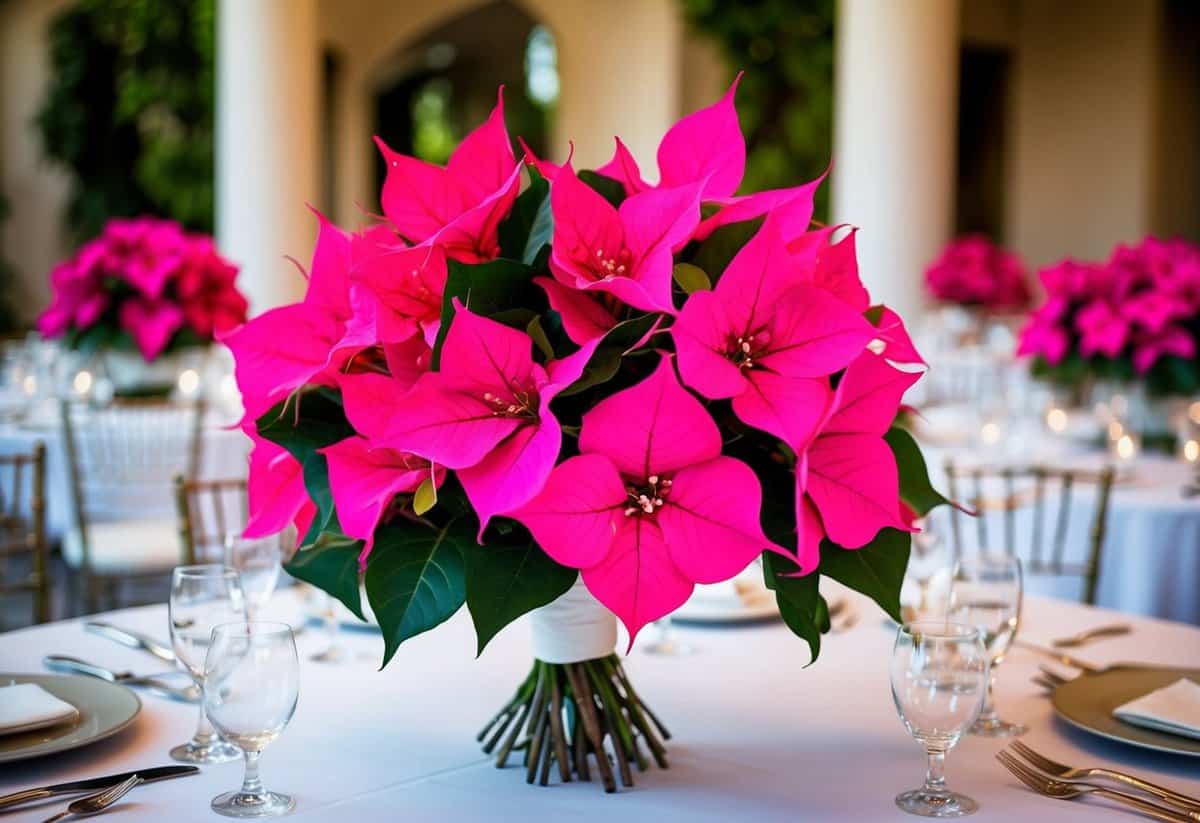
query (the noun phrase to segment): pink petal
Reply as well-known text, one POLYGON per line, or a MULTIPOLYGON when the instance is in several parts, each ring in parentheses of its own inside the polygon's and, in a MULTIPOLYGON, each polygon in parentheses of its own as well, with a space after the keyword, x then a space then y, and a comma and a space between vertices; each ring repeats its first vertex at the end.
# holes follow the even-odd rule
POLYGON ((658 526, 642 517, 622 518, 608 554, 599 564, 583 569, 581 576, 589 591, 624 623, 630 635, 630 649, 637 634, 645 624, 668 614, 683 604, 692 593, 693 584, 675 567, 658 526))
POLYGON ((733 101, 740 78, 740 73, 719 102, 684 117, 669 129, 659 146, 657 156, 662 186, 668 187, 703 182, 703 198, 708 199, 731 196, 741 183, 746 161, 746 149, 733 101))
POLYGON ((795 285, 786 297, 775 304, 769 326, 770 340, 767 353, 755 363, 763 368, 790 377, 822 377, 843 369, 864 351, 866 345, 877 333, 864 317, 824 290, 806 285, 795 285))
POLYGON ((594 294, 605 293, 617 298, 620 302, 647 312, 674 313, 674 308, 671 301, 671 283, 670 279, 671 255, 669 250, 663 247, 651 253, 646 263, 647 270, 651 275, 651 279, 645 283, 630 276, 619 276, 580 284, 580 289, 594 294), (661 275, 664 271, 667 275, 665 280, 661 275))
POLYGON ((404 396, 410 387, 388 375, 369 372, 341 374, 338 379, 347 418, 356 431, 371 441, 379 441, 385 436, 393 416, 393 409, 400 405, 404 396))
POLYGON ((421 336, 415 335, 407 340, 383 345, 385 361, 392 378, 406 390, 412 387, 421 375, 429 371, 432 353, 429 345, 421 336))
POLYGON ((546 364, 547 382, 539 389, 543 408, 557 395, 572 384, 579 380, 602 339, 597 338, 582 344, 577 351, 567 356, 550 361, 546 364))
POLYGON ((819 511, 828 536, 834 543, 845 548, 858 548, 868 544, 883 527, 905 528, 900 516, 898 473, 894 456, 885 441, 880 436, 861 434, 837 434, 820 436, 808 449, 807 491, 819 511))
POLYGON ((495 192, 456 215, 426 241, 441 247, 449 258, 466 263, 486 262, 497 257, 499 253, 498 234, 499 223, 508 215, 519 192, 521 166, 517 164, 512 167, 510 175, 495 192))
POLYGON ((925 362, 917 350, 907 331, 902 319, 892 310, 884 306, 881 312, 879 320, 876 326, 876 337, 884 343, 884 348, 881 353, 884 358, 894 363, 917 364, 924 365, 925 362))
POLYGON ((351 237, 333 224, 323 215, 314 209, 319 222, 318 234, 309 274, 309 281, 304 302, 319 308, 340 319, 348 319, 351 315, 348 274, 351 260, 351 237))
POLYGON ((504 120, 503 91, 502 85, 497 94, 497 102, 487 120, 469 134, 461 141, 448 160, 447 170, 459 185, 473 192, 477 199, 481 199, 502 186, 517 165, 504 120))
POLYGON ((757 475, 744 463, 731 457, 719 456, 710 461, 684 468, 674 475, 666 503, 652 516, 660 527, 674 565, 683 576, 696 583, 714 583, 730 579, 746 568, 755 557, 769 549, 791 557, 790 553, 770 541, 762 531, 760 520, 762 490, 757 475))
POLYGON ((250 454, 247 481, 248 517, 244 537, 255 538, 276 534, 288 526, 309 501, 304 483, 301 464, 282 447, 255 434, 251 434, 254 444, 250 454))
POLYGON ((381 195, 383 212, 402 237, 414 243, 419 243, 434 235, 445 225, 472 205, 470 193, 460 188, 445 170, 435 165, 392 151, 376 136, 376 143, 385 161, 387 172, 381 195))
POLYGON ((547 408, 543 408, 540 423, 521 426, 475 465, 458 471, 458 477, 480 521, 478 536, 479 542, 492 516, 509 512, 526 503, 542 490, 553 469, 561 447, 562 433, 558 422, 547 408))
MULTIPOLYGON (((690 184, 672 188, 656 188, 629 197, 621 203, 618 211, 625 233, 626 244, 637 260, 641 260, 655 250, 664 248, 672 252, 679 250, 688 242, 699 220, 700 198, 700 185, 690 184)), ((645 283, 649 277, 640 272, 637 278, 645 283)))
POLYGON ((719 211, 700 222, 692 238, 701 242, 718 228, 729 224, 751 220, 773 211, 782 211, 786 218, 786 229, 782 236, 792 237, 805 231, 810 223, 813 210, 813 198, 816 190, 824 179, 824 175, 814 181, 791 188, 768 190, 747 195, 722 198, 705 198, 707 202, 720 206, 719 211))
POLYGON ((679 371, 684 383, 707 398, 718 399, 733 397, 746 390, 748 383, 742 371, 724 354, 732 334, 735 338, 740 332, 734 326, 719 298, 712 291, 699 291, 689 296, 670 331, 674 340, 679 371))
POLYGON ((439 318, 442 310, 442 299, 447 277, 447 265, 444 251, 438 246, 423 245, 414 247, 396 247, 366 256, 356 264, 351 276, 368 287, 378 298, 381 304, 401 316, 411 318, 413 322, 439 318))
POLYGON ((439 369, 458 387, 478 389, 480 396, 488 389, 507 398, 513 386, 525 387, 532 383, 535 367, 532 357, 532 340, 524 333, 472 312, 455 299, 456 312, 443 344, 439 369))
POLYGON ((607 556, 618 524, 625 519, 622 510, 627 498, 625 487, 616 469, 608 459, 600 455, 581 455, 567 460, 555 468, 540 494, 510 515, 529 529, 540 547, 555 561, 573 568, 586 568, 598 564, 607 556))
POLYGON ((668 474, 689 465, 710 460, 721 453, 721 433, 702 404, 679 385, 671 359, 663 357, 654 373, 637 384, 604 399, 584 415, 579 441, 580 452, 607 455, 625 477, 643 479, 655 474, 668 474))
POLYGON ((551 190, 551 205, 554 222, 550 267, 555 278, 567 286, 576 288, 596 280, 597 273, 585 263, 597 251, 615 254, 625 247, 624 229, 616 209, 598 193, 579 180, 568 160, 555 178, 551 190))
POLYGON ((718 281, 715 291, 725 305, 731 323, 743 334, 762 325, 774 310, 776 305, 798 284, 794 265, 779 233, 780 225, 770 214, 762 226, 734 257, 718 281))
POLYGON ((127 299, 119 308, 119 321, 121 328, 129 333, 146 361, 151 361, 161 354, 177 331, 182 327, 184 320, 183 311, 177 304, 163 300, 154 300, 140 296, 127 299))
POLYGON ((828 412, 834 396, 826 379, 798 378, 784 377, 768 371, 754 370, 750 372, 749 389, 733 399, 733 409, 738 418, 749 425, 780 438, 797 452, 802 451, 817 433, 828 412))
POLYGON ((865 311, 870 305, 869 294, 861 282, 856 257, 856 229, 852 230, 839 242, 831 244, 832 236, 843 226, 831 226, 798 235, 788 243, 788 248, 813 285, 824 289, 837 297, 860 313, 865 311))
POLYGON ((820 559, 820 545, 825 536, 825 531, 818 512, 810 497, 798 485, 796 492, 797 546, 797 555, 795 559, 799 567, 797 576, 803 576, 811 573, 817 569, 820 559))
POLYGON ((614 314, 601 302, 602 298, 596 295, 564 285, 553 279, 545 277, 535 277, 534 282, 545 291, 551 308, 559 313, 566 333, 573 342, 580 344, 602 336, 616 324, 617 320, 614 314))
POLYGON ((824 433, 862 433, 880 436, 887 432, 895 418, 904 392, 919 379, 920 373, 901 371, 893 367, 882 357, 866 352, 849 366, 838 386, 832 416, 824 426, 824 433))
POLYGON ((412 455, 381 448, 372 449, 363 437, 349 437, 319 451, 327 458, 330 491, 337 511, 339 525, 348 536, 367 541, 368 552, 373 541, 375 529, 394 496, 403 492, 413 492, 427 479, 435 477, 429 462, 412 455))
POLYGON ((596 173, 617 181, 621 183, 627 195, 633 195, 651 188, 641 176, 638 164, 628 149, 619 137, 615 137, 615 148, 613 158, 607 163, 595 169, 596 173))

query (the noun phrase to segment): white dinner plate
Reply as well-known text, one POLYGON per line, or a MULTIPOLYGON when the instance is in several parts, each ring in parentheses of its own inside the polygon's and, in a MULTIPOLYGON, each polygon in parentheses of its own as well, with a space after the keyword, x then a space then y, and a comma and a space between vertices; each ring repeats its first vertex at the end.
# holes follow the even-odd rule
POLYGON ((78 711, 78 717, 66 722, 29 731, 0 735, 0 763, 44 756, 80 747, 104 739, 121 731, 132 723, 141 710, 141 701, 129 688, 90 676, 72 675, 17 674, 0 673, 0 683, 35 683, 56 697, 74 706, 78 711))

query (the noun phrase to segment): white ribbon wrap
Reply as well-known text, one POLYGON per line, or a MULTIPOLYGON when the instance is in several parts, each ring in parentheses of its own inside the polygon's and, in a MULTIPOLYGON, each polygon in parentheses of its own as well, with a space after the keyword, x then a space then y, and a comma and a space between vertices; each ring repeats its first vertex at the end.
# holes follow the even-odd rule
POLYGON ((570 589, 554 601, 530 613, 534 657, 540 661, 556 664, 574 663, 607 656, 614 651, 617 639, 616 617, 592 596, 580 578, 570 589))

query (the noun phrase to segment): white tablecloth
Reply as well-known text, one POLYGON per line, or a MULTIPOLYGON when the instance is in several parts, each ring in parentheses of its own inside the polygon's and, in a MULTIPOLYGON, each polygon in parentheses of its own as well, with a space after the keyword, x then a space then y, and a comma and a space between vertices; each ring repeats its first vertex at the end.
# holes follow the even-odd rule
MULTIPOLYGON (((670 770, 635 774, 637 787, 609 797, 596 782, 526 786, 521 768, 498 770, 479 752, 473 736, 528 671, 530 643, 525 626, 510 627, 475 661, 473 634, 466 613, 403 646, 385 671, 378 672, 379 635, 342 631, 342 640, 366 657, 339 666, 303 662, 299 708, 290 726, 262 757, 262 775, 268 787, 296 795, 296 820, 530 821, 539 820, 654 821, 912 821, 893 806, 893 796, 923 779, 924 755, 900 725, 890 697, 887 669, 894 634, 868 604, 859 604, 863 618, 851 631, 828 637, 821 659, 808 670, 805 646, 780 625, 683 631, 700 652, 688 658, 661 658, 634 651, 626 663, 641 692, 675 735, 669 744, 670 770)), ((1150 753, 1091 737, 1056 720, 1049 702, 1030 682, 1037 660, 1016 649, 1000 673, 999 705, 1003 714, 1029 723, 1026 743, 1058 760, 1133 770, 1194 795, 1200 794, 1200 761, 1150 753)), ((55 757, 0 768, 0 791, 168 763, 167 750, 193 732, 194 708, 144 695, 144 710, 133 727, 108 741, 55 757)), ((1004 741, 968 737, 948 757, 949 783, 981 801, 976 821, 1093 821, 1106 813, 1089 804, 1048 800, 1026 791, 992 758, 1004 741)), ((41 672, 41 655, 56 651, 142 672, 156 671, 157 661, 83 632, 76 620, 0 635, 0 672, 41 672)), ((216 821, 208 806, 211 796, 239 785, 241 764, 205 767, 200 775, 137 788, 114 814, 113 821, 216 821)), ((1200 666, 1200 628, 1133 617, 1134 634, 1101 642, 1082 653, 1097 663, 1131 659, 1200 666)), ((1026 603, 1025 632, 1032 640, 1048 638, 1115 619, 1112 612, 1032 597, 1026 603)), ((166 635, 164 607, 130 609, 107 617, 111 622, 166 635)), ((13 821, 40 821, 64 804, 58 802, 4 818, 13 821)), ((319 632, 309 629, 299 636, 302 657, 322 645, 319 632)))

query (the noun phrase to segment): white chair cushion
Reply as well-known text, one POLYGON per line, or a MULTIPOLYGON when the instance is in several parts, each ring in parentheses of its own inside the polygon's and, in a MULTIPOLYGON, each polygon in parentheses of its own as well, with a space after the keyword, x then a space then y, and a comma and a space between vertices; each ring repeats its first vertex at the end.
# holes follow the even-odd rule
MULTIPOLYGON (((88 527, 91 571, 100 574, 128 574, 168 570, 184 562, 176 520, 172 519, 148 519, 91 523, 88 527)), ((82 562, 82 544, 78 530, 73 528, 63 538, 63 556, 70 567, 79 568, 82 562)))

